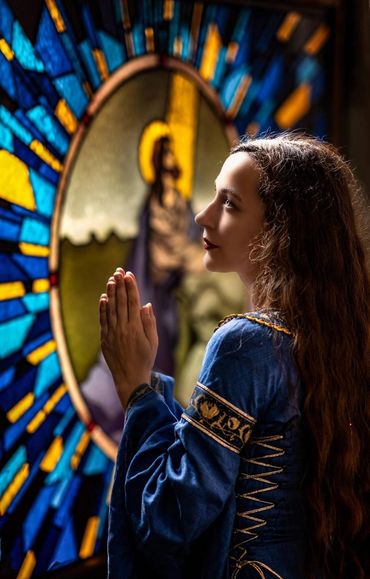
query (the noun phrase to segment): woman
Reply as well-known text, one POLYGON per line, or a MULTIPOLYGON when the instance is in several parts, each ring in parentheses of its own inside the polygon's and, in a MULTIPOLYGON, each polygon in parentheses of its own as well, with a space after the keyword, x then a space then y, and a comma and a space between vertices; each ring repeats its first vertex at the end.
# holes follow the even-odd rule
POLYGON ((210 271, 237 271, 251 297, 251 312, 231 316, 222 322, 209 341, 198 381, 188 407, 184 410, 172 399, 172 378, 151 373, 157 346, 155 319, 150 303, 142 308, 134 275, 117 268, 100 300, 102 350, 112 373, 122 405, 126 410, 126 422, 119 450, 110 509, 108 559, 109 577, 212 578, 285 578, 364 579, 369 573, 366 545, 369 538, 369 403, 370 323, 369 276, 363 245, 358 237, 351 200, 357 187, 351 170, 332 146, 304 135, 285 134, 270 138, 243 141, 232 150, 215 182, 215 198, 195 219, 204 230, 205 264, 210 271))

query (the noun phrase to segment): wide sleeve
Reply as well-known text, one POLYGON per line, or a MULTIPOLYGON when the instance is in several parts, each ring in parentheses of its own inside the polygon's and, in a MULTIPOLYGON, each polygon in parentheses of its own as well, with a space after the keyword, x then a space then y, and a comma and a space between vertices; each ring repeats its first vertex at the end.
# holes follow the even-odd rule
POLYGON ((259 380, 253 375, 258 369, 258 352, 261 345, 259 336, 255 336, 249 322, 237 320, 230 322, 215 333, 208 344, 199 379, 188 406, 179 417, 180 406, 176 402, 172 408, 168 391, 171 385, 166 377, 159 380, 166 386, 165 390, 144 384, 131 401, 126 413, 126 420, 118 455, 110 515, 110 538, 111 556, 117 559, 117 550, 124 549, 118 530, 127 535, 124 525, 129 524, 131 546, 143 554, 144 559, 166 569, 174 557, 178 561, 186 558, 192 544, 215 521, 233 496, 240 465, 240 452, 247 441, 255 424, 259 405, 263 403, 255 389, 259 380))

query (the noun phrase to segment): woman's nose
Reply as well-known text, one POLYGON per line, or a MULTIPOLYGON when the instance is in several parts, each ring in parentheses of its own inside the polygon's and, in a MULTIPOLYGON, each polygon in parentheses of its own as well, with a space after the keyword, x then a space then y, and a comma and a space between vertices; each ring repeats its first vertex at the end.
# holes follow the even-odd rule
POLYGON ((195 221, 198 225, 203 227, 212 225, 211 224, 211 211, 210 213, 211 204, 209 204, 201 211, 194 217, 195 221))

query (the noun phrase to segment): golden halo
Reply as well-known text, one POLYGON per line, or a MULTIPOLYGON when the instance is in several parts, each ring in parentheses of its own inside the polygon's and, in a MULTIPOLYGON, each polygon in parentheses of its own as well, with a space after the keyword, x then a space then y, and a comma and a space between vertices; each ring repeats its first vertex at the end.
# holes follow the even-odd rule
POLYGON ((144 129, 141 136, 139 146, 139 167, 143 178, 147 183, 152 184, 155 179, 155 175, 152 162, 152 158, 154 143, 160 138, 165 136, 170 137, 170 130, 168 124, 163 121, 158 120, 154 120, 147 125, 144 129))

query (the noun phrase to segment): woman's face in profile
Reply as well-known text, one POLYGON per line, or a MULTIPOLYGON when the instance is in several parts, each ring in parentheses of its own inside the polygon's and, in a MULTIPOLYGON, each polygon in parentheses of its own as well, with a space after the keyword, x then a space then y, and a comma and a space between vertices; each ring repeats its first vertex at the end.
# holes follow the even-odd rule
POLYGON ((259 170, 253 158, 247 152, 237 152, 229 156, 225 161, 220 172, 215 181, 215 194, 214 198, 205 209, 196 215, 195 220, 203 229, 204 246, 206 253, 204 259, 205 266, 209 271, 226 272, 237 272, 243 281, 250 283, 254 279, 256 271, 249 258, 251 248, 250 243, 263 227, 264 222, 265 206, 258 194, 259 170))

